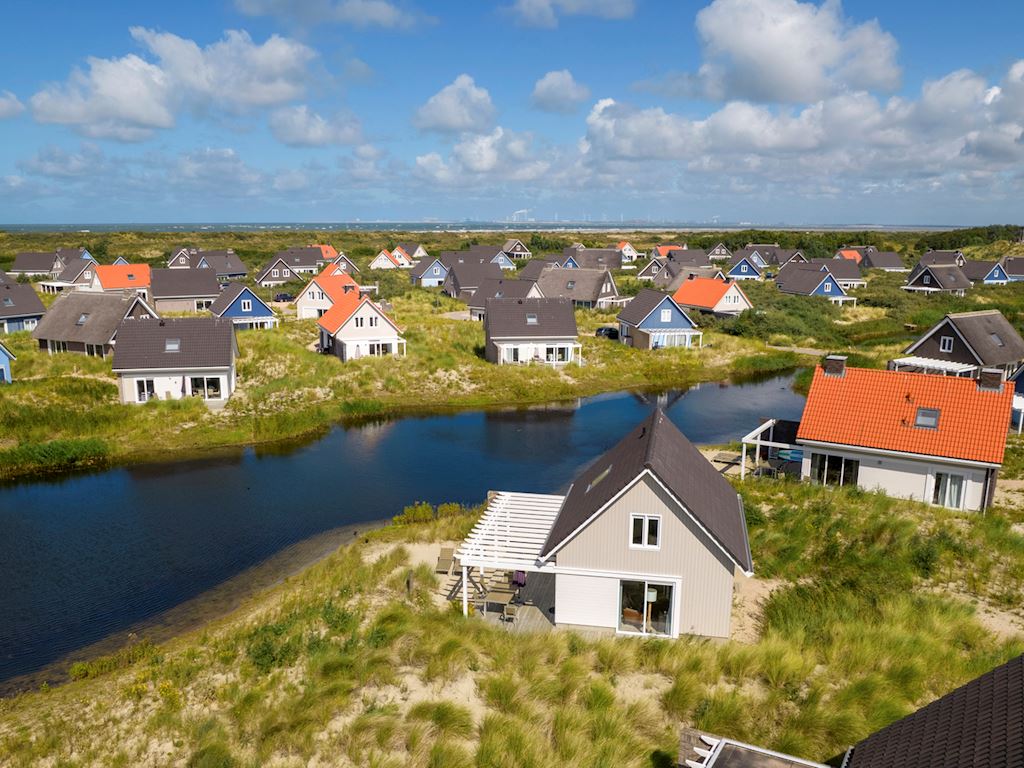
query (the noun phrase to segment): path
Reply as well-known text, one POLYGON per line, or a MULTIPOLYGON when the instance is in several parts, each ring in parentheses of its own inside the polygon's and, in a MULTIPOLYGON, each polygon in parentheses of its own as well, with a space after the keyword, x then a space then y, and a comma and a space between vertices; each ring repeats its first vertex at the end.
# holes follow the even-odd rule
POLYGON ((792 352, 796 354, 816 357, 820 357, 826 353, 825 351, 813 348, 792 346, 783 346, 767 345, 768 349, 779 351, 785 351, 792 352))

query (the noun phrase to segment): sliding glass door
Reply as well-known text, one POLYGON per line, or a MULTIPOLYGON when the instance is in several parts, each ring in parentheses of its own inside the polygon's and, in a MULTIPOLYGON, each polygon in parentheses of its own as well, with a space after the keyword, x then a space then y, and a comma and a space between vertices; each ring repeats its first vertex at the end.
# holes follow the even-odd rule
POLYGON ((673 589, 672 585, 640 580, 621 580, 620 585, 620 616, 618 628, 620 632, 647 635, 672 635, 672 621, 673 589))

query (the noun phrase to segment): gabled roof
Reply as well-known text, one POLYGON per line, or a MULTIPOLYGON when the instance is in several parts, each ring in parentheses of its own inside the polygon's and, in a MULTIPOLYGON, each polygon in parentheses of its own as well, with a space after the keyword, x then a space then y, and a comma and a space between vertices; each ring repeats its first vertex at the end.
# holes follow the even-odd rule
POLYGON ((84 259, 89 262, 92 258, 86 256, 87 250, 83 247, 66 247, 56 249, 56 255, 58 256, 67 263, 74 259, 84 259))
POLYGON ((476 262, 457 263, 450 266, 449 278, 453 280, 460 290, 478 287, 484 279, 491 278, 496 279, 501 277, 502 273, 501 268, 493 262, 486 261, 482 263, 476 262))
POLYGON ((542 271, 536 283, 546 298, 563 297, 576 301, 595 302, 601 297, 606 282, 610 280, 614 291, 614 281, 609 270, 584 268, 572 269, 549 268, 542 271))
POLYGON ((318 321, 318 325, 332 335, 337 333, 360 307, 367 304, 373 307, 379 315, 397 331, 398 327, 382 309, 367 296, 361 294, 357 291, 350 291, 335 299, 331 307, 318 321))
POLYGON ((705 250, 701 249, 691 249, 677 249, 669 251, 664 258, 665 265, 670 267, 674 265, 697 267, 705 267, 711 265, 711 261, 705 250))
POLYGON ((781 292, 811 296, 820 285, 831 277, 839 291, 839 295, 845 295, 845 291, 836 281, 834 276, 820 265, 812 264, 791 263, 783 267, 776 277, 776 286, 781 292))
POLYGON ((259 282, 267 278, 274 268, 286 267, 291 270, 298 269, 316 269, 323 258, 323 254, 319 247, 311 246, 300 248, 291 248, 277 253, 254 278, 259 282))
POLYGON ((9 360, 13 361, 17 360, 16 355, 10 350, 0 341, 0 353, 7 357, 9 360))
POLYGON ((75 258, 68 261, 67 265, 61 272, 56 279, 63 282, 71 283, 78 279, 84 272, 96 264, 90 260, 83 258, 75 258))
POLYGON ((103 290, 112 290, 138 288, 149 288, 151 281, 151 267, 147 264, 127 264, 125 265, 96 265, 95 270, 96 276, 103 290))
POLYGON ((965 258, 960 250, 933 250, 925 253, 920 257, 920 263, 927 266, 938 265, 959 265, 959 261, 965 258))
POLYGON ((384 255, 393 265, 397 267, 401 267, 401 262, 397 258, 393 256, 391 252, 386 249, 381 249, 381 251, 376 254, 372 260, 371 258, 371 263, 376 260, 379 256, 384 255))
POLYGON ((23 252, 15 255, 14 263, 11 268, 11 272, 50 272, 54 267, 57 257, 54 252, 23 252))
POLYGON ((902 258, 898 253, 890 251, 871 251, 866 257, 869 268, 891 269, 900 270, 905 268, 902 258))
POLYGON ((524 250, 530 250, 520 239, 513 238, 505 241, 501 249, 507 253, 516 249, 516 246, 520 246, 524 250))
POLYGON ((541 257, 532 257, 519 271, 519 277, 528 280, 536 281, 544 270, 549 267, 559 267, 558 260, 541 257))
POLYGON ((467 304, 473 308, 484 308, 487 300, 493 298, 502 298, 513 299, 526 298, 531 290, 538 286, 535 282, 521 279, 487 278, 481 282, 467 304))
POLYGON ((211 317, 192 317, 165 319, 127 319, 118 326, 112 370, 144 370, 208 368, 230 367, 233 362, 235 351, 234 326, 230 320, 211 317), (178 340, 176 352, 168 340, 178 340))
POLYGON ((660 289, 666 290, 670 293, 674 293, 684 282, 696 277, 721 280, 725 280, 724 274, 720 268, 714 265, 702 266, 694 266, 686 264, 674 264, 670 262, 653 277, 651 282, 660 289))
POLYGON ((693 518, 742 570, 749 573, 753 567, 742 504, 736 491, 668 418, 659 407, 615 446, 596 460, 574 480, 542 551, 542 558, 550 557, 600 512, 622 491, 647 470, 675 497, 693 518))
POLYGON ((951 325, 974 354, 979 365, 986 366, 1003 366, 1024 360, 1024 340, 1013 326, 1002 314, 999 310, 983 310, 970 312, 949 314, 905 350, 904 354, 909 354, 916 350, 923 342, 945 326, 951 325))
POLYGON ((999 391, 982 389, 975 379, 948 376, 846 367, 842 375, 826 375, 820 366, 815 371, 797 435, 798 441, 811 441, 995 464, 1002 464, 1013 396, 1013 386, 1004 384, 999 391), (932 428, 915 426, 919 409, 939 410, 937 426, 932 428))
POLYGON ((220 286, 215 272, 212 268, 200 269, 169 269, 156 268, 151 270, 150 281, 150 294, 154 300, 159 299, 186 298, 207 298, 219 296, 220 286))
MULTIPOLYGON (((852 281, 863 280, 860 267, 856 261, 839 258, 840 259, 833 258, 831 259, 813 259, 808 263, 803 263, 802 266, 806 267, 812 265, 818 267, 825 267, 837 280, 852 281)), ((795 262, 786 266, 800 266, 801 262, 795 262)))
POLYGON ((958 768, 970 766, 999 766, 1007 768, 1024 766, 1024 655, 1013 659, 947 694, 857 743, 847 757, 845 768, 958 768))
POLYGON ((1024 257, 1007 256, 1003 258, 1002 263, 1004 270, 1009 275, 1019 276, 1024 275, 1024 257))
POLYGON ((675 244, 661 244, 663 245, 658 245, 653 249, 656 253, 658 257, 665 257, 671 250, 683 250, 685 245, 675 244))
POLYGON ((919 263, 908 277, 907 284, 913 283, 926 271, 932 276, 934 283, 938 288, 946 290, 967 290, 973 285, 960 268, 953 264, 940 264, 926 265, 919 263))
POLYGON ((982 281, 999 265, 999 261, 967 260, 961 268, 966 277, 973 282, 982 281))
POLYGON ((727 264, 726 272, 730 272, 742 262, 746 262, 758 274, 762 274, 763 270, 756 262, 753 257, 752 253, 741 251, 736 251, 727 264))
POLYGON ((738 290, 743 293, 738 284, 709 278, 697 277, 686 281, 679 287, 673 296, 674 300, 681 306, 690 306, 708 309, 713 309, 731 287, 735 285, 738 290))
POLYGON ((234 302, 241 294, 247 291, 252 298, 264 307, 267 316, 272 316, 274 312, 252 289, 241 283, 233 282, 228 284, 209 308, 210 312, 215 316, 220 317, 234 302))
POLYGON ((629 241, 624 240, 618 242, 615 247, 616 250, 623 250, 627 246, 633 247, 629 241))
POLYGON ((397 247, 401 248, 404 253, 411 258, 416 251, 423 245, 417 242, 405 241, 397 244, 397 247))
POLYGON ((335 302, 349 293, 359 293, 359 285, 345 270, 337 270, 332 266, 326 267, 304 287, 300 294, 304 293, 311 285, 315 284, 328 296, 335 302))
POLYGON ((438 264, 447 272, 447 268, 439 258, 425 258, 412 268, 411 273, 411 277, 417 279, 421 278, 427 274, 427 273, 433 265, 438 264))
POLYGON ((45 313, 45 308, 36 292, 30 284, 22 284, 14 282, 0 284, 0 319, 37 316, 45 313))
POLYGON ((65 291, 52 305, 32 333, 32 337, 37 340, 49 340, 101 345, 109 344, 118 327, 137 303, 141 303, 149 314, 158 318, 157 313, 134 292, 108 293, 81 291, 65 291))
POLYGON ((563 298, 542 298, 504 299, 493 298, 486 301, 484 325, 486 337, 490 339, 506 338, 555 337, 562 338, 578 336, 573 306, 570 300, 563 298), (535 321, 530 321, 531 315, 535 321))
MULTIPOLYGON (((689 318, 685 311, 677 305, 672 297, 660 291, 649 289, 641 289, 622 309, 616 318, 629 325, 638 326, 656 309, 665 301, 671 302, 683 316, 689 318)), ((691 325, 697 325, 691 321, 691 325)))
POLYGON ((860 249, 853 248, 844 248, 837 251, 836 255, 840 258, 852 261, 858 264, 860 264, 863 259, 863 255, 860 249))
POLYGON ((572 258, 580 268, 603 269, 620 269, 622 265, 622 253, 616 248, 594 248, 572 249, 563 249, 563 263, 572 258))

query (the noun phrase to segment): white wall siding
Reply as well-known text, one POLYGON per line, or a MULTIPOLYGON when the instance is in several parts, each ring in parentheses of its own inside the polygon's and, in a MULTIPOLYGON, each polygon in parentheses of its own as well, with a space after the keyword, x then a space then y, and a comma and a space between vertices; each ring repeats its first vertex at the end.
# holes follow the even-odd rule
POLYGON ((557 624, 575 625, 592 627, 617 628, 619 597, 619 580, 616 578, 557 573, 555 577, 555 619, 557 624))
MULTIPOLYGON (((655 580, 658 575, 682 580, 675 625, 680 633, 728 638, 731 616, 734 564, 653 479, 646 477, 636 483, 556 554, 557 567, 643 575, 655 580), (661 542, 658 550, 630 548, 630 517, 631 513, 661 515, 661 542)), ((618 609, 617 593, 614 610, 618 609)))

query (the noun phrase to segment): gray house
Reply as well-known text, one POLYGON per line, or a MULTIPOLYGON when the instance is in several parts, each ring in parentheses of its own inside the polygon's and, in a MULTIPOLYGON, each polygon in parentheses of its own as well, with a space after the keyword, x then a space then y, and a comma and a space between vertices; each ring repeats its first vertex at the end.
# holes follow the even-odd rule
POLYGON ((65 293, 57 299, 32 333, 40 348, 46 350, 51 354, 65 352, 78 353, 92 356, 105 357, 113 351, 119 326, 124 320, 158 317, 157 313, 136 292, 107 293, 72 291, 65 293))
POLYGON ((46 312, 43 304, 31 285, 7 282, 0 284, 0 333, 10 333, 27 330, 33 330, 46 312))
POLYGON ((556 626, 598 628, 627 637, 677 637, 682 634, 729 638, 734 579, 738 571, 750 576, 753 568, 741 498, 733 488, 658 408, 615 446, 595 460, 573 482, 565 496, 511 493, 496 493, 478 525, 458 550, 465 585, 469 583, 472 568, 506 568, 525 572, 528 580, 554 580, 553 621, 556 626))
POLYGON ((452 297, 467 300, 485 279, 501 279, 502 271, 498 264, 491 262, 470 261, 454 263, 449 269, 442 288, 443 292, 452 297))
POLYGON ((904 350, 905 357, 891 361, 889 367, 894 370, 973 377, 978 377, 983 369, 1002 370, 1004 378, 1012 378, 1024 364, 1024 340, 1010 322, 997 310, 981 310, 947 315, 912 344, 904 350))
POLYGON ((288 249, 278 253, 260 270, 255 279, 256 284, 265 287, 271 287, 284 284, 298 279, 303 275, 314 275, 319 272, 323 259, 323 253, 319 247, 305 247, 288 249))
POLYGON ((221 285, 213 269, 201 268, 184 270, 155 268, 151 270, 151 281, 149 295, 157 312, 197 312, 207 310, 220 295, 221 285))
POLYGON ((214 250, 199 250, 195 248, 183 247, 172 251, 167 263, 167 269, 211 269, 215 272, 217 279, 223 282, 245 278, 248 273, 248 269, 232 249, 214 250))
POLYGON ((549 298, 560 297, 570 299, 575 307, 588 308, 605 308, 614 304, 618 298, 618 291, 611 273, 608 269, 588 269, 584 268, 570 269, 549 268, 542 271, 536 282, 543 296, 549 298))
POLYGON ((12 275, 24 275, 30 277, 45 277, 55 278, 63 271, 67 264, 63 257, 57 252, 24 252, 15 254, 15 260, 9 271, 12 275))
POLYGON ((577 328, 572 303, 564 298, 493 298, 486 301, 484 323, 486 360, 499 365, 539 363, 555 366, 581 362, 577 328))
POLYGON ((127 319, 118 328, 112 367, 117 376, 121 403, 140 404, 152 399, 169 400, 198 397, 212 407, 223 406, 234 391, 236 379, 235 362, 238 352, 233 323, 229 320, 209 317, 165 319, 127 319))
POLYGON ((963 297, 972 284, 960 267, 955 264, 927 264, 919 263, 908 276, 906 284, 902 288, 906 291, 928 293, 948 293, 963 297))
POLYGON ((519 299, 524 298, 544 298, 543 294, 535 281, 498 278, 486 278, 468 301, 471 320, 483 320, 486 313, 486 300, 497 298, 519 299))

